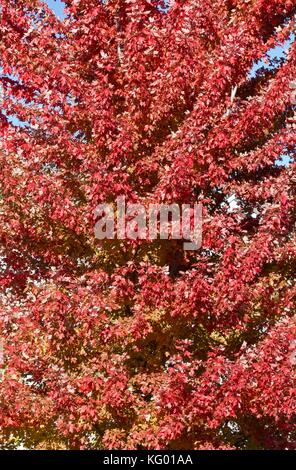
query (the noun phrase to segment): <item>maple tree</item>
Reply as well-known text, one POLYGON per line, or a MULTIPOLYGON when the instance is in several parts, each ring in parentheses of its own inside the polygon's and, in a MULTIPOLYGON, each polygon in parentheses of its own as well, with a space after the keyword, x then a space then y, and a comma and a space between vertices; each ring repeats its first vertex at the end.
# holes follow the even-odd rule
POLYGON ((0 435, 2 448, 93 449, 296 449, 295 336, 295 133, 290 85, 295 78, 296 48, 292 39, 296 0, 177 0, 172 2, 137 0, 67 0, 65 20, 58 19, 44 2, 33 0, 0 0, 0 74, 1 88, 0 155, 1 163, 0 334, 5 354, 0 385, 0 435), (94 209, 100 202, 114 202, 119 194, 136 203, 203 203, 203 244, 199 251, 184 251, 178 240, 96 240, 94 236, 94 209), (268 51, 290 39, 291 45, 285 57, 268 59, 268 51), (249 70, 264 57, 270 63, 252 75, 249 70), (279 162, 284 154, 289 163, 284 165, 279 162))

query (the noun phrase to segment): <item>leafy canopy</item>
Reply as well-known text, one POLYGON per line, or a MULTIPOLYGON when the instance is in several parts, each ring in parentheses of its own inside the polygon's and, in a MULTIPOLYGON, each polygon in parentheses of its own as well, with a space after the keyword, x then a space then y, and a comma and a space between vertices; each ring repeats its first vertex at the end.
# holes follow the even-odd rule
POLYGON ((36 0, 0 0, 0 80, 1 84, 0 163, 1 170, 0 333, 5 353, 0 388, 0 435, 3 448, 39 448, 208 449, 295 448, 295 250, 295 128, 292 84, 295 78, 296 48, 292 39, 296 0, 178 0, 169 2, 136 0, 66 0, 65 19, 61 22, 45 4, 36 0), (93 210, 101 202, 113 203, 120 194, 132 203, 203 203, 203 245, 197 252, 184 252, 182 241, 161 241, 95 240, 93 210), (266 56, 268 51, 290 40, 290 50, 279 59, 266 56), (250 75, 253 65, 265 57, 268 64, 250 75))

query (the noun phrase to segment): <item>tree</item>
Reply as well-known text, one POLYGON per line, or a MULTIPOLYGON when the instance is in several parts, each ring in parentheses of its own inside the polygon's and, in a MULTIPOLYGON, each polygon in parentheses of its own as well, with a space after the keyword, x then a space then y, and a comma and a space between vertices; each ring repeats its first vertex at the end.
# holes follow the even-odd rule
POLYGON ((44 3, 37 0, 0 0, 1 69, 1 256, 1 295, 0 324, 4 355, 0 395, 1 447, 108 449, 287 449, 296 448, 295 419, 295 205, 295 142, 293 90, 296 50, 293 36, 295 0, 178 0, 170 2, 135 0, 67 0, 66 19, 61 22, 44 3), (94 236, 94 208, 101 203, 113 203, 120 194, 132 202, 203 204, 203 244, 198 251, 184 251, 178 240, 97 240, 94 236), (283 58, 270 58, 268 51, 290 40, 290 49, 283 58), (253 65, 263 58, 268 63, 250 75, 253 65))

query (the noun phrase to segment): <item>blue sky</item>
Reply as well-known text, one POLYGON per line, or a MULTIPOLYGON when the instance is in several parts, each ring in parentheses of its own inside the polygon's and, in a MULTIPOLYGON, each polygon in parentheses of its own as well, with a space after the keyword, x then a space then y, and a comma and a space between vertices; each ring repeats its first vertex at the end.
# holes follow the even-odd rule
POLYGON ((53 10, 55 14, 61 18, 63 18, 64 15, 63 12, 65 5, 61 0, 45 0, 45 3, 47 3, 49 7, 53 10))
MULTIPOLYGON (((286 53, 295 39, 295 35, 291 34, 290 38, 284 42, 282 46, 278 46, 270 50, 267 55, 267 59, 271 60, 275 58, 281 59, 286 57, 286 53)), ((262 67, 266 68, 265 69, 271 68, 273 67, 265 63, 263 59, 254 64, 254 65, 249 75, 251 77, 255 76, 258 69, 262 67)))

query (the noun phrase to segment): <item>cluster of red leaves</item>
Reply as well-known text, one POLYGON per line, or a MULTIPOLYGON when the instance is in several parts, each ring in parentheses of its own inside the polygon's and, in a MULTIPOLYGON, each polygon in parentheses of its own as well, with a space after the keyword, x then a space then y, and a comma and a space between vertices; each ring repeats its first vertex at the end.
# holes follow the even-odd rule
POLYGON ((66 20, 60 20, 39 0, 0 0, 0 81, 1 103, 0 138, 1 195, 0 302, 0 333, 5 355, 0 391, 0 432, 3 447, 163 449, 296 448, 295 324, 295 136, 291 90, 296 70, 296 42, 292 43, 285 58, 250 76, 252 65, 292 35, 296 0, 176 0, 169 3, 155 0, 67 0, 66 20), (118 195, 125 195, 127 200, 144 204, 154 202, 203 203, 203 246, 198 252, 184 252, 178 241, 95 241, 93 211, 99 202, 113 202, 118 195), (290 158, 287 166, 277 164, 282 154, 290 158))

